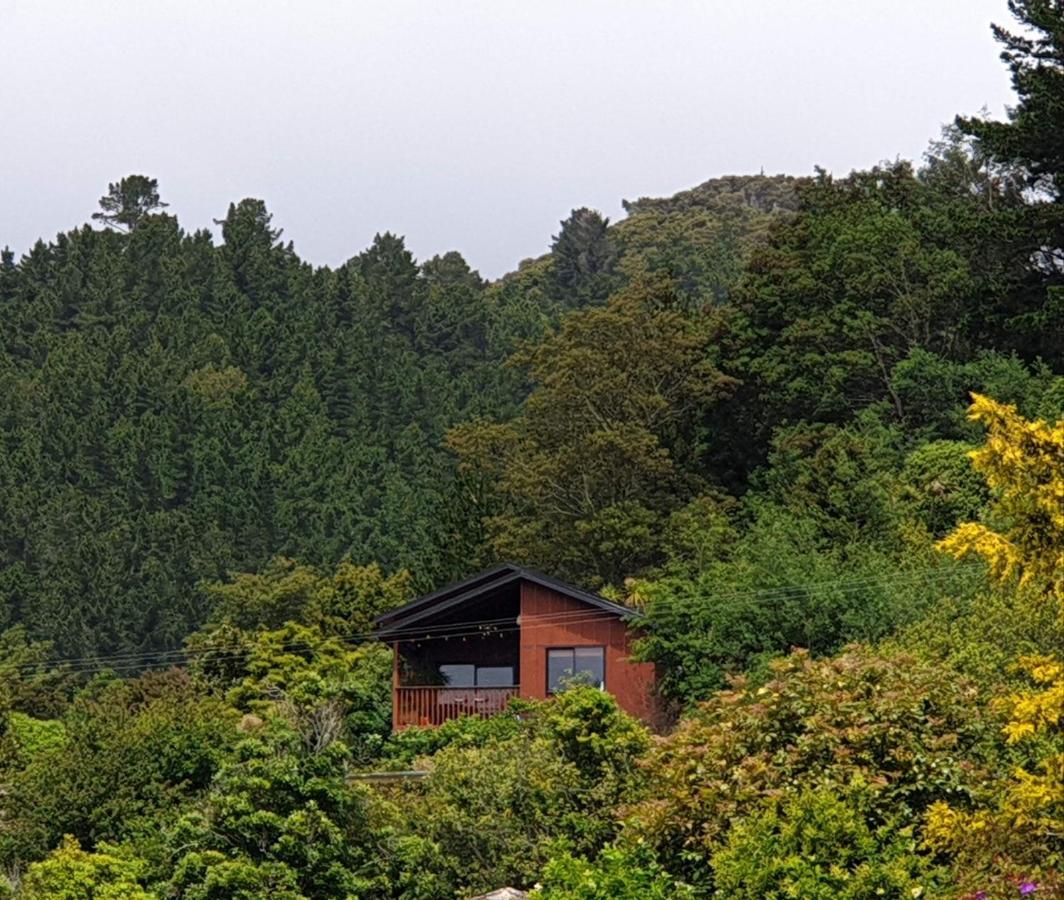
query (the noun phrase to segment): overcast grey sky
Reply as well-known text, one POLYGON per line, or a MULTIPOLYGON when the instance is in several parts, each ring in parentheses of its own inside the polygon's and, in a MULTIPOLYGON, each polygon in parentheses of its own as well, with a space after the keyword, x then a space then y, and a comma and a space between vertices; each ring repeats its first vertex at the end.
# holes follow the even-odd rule
POLYGON ((419 259, 455 248, 489 277, 545 250, 558 222, 572 207, 588 205, 620 218, 620 199, 669 194, 717 175, 758 171, 806 174, 817 163, 839 174, 895 156, 917 157, 953 114, 987 108, 997 116, 1013 98, 988 23, 1009 21, 1004 0, 759 0, 682 2, 454 0, 0 0, 0 242, 22 253, 37 239, 86 222, 108 182, 133 172, 152 175, 187 230, 207 226, 235 199, 261 197, 300 254, 315 263, 338 264, 366 246, 378 230, 402 233, 419 259))

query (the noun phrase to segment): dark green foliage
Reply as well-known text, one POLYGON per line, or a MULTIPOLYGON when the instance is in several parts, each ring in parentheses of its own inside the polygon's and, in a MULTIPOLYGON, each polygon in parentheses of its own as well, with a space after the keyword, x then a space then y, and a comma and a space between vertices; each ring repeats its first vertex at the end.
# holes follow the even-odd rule
POLYGON ((108 193, 99 199, 100 211, 93 214, 92 218, 110 226, 117 227, 126 231, 132 231, 143 218, 169 205, 161 201, 158 191, 157 180, 141 175, 131 175, 109 185, 108 193))
MULTIPOLYGON (((836 422, 869 405, 885 403, 899 422, 917 424, 891 379, 896 366, 916 349, 953 362, 971 357, 977 349, 1004 337, 1001 289, 1016 262, 998 250, 988 232, 995 206, 971 190, 970 177, 945 186, 901 163, 836 180, 824 174, 800 189, 801 213, 775 230, 767 246, 755 252, 739 290, 736 313, 726 318, 729 340, 736 342, 735 373, 757 391, 763 422, 787 424, 810 418, 836 422)), ((1020 201, 998 187, 994 203, 1015 208, 1020 201)))
POLYGON ((594 585, 615 584, 660 558, 655 539, 663 521, 676 507, 697 494, 704 481, 693 473, 701 460, 704 439, 699 427, 702 412, 732 389, 733 383, 718 372, 703 321, 684 311, 668 281, 635 284, 613 296, 606 305, 576 312, 566 317, 559 331, 514 358, 527 367, 536 386, 511 422, 499 424, 476 420, 451 431, 447 439, 468 475, 488 487, 481 503, 490 546, 496 558, 522 560, 572 579, 594 585))
POLYGON ((169 840, 177 853, 168 889, 178 896, 192 898, 250 898, 265 896, 323 898, 359 895, 362 882, 356 873, 363 861, 362 799, 358 791, 345 783, 346 746, 336 741, 311 753, 282 723, 275 723, 244 739, 215 776, 202 807, 189 812, 175 826, 169 840))
POLYGON ((1008 7, 1020 28, 1016 32, 995 24, 994 35, 1003 48, 1001 56, 1009 67, 1018 102, 1010 109, 1007 122, 992 121, 984 118, 958 117, 956 127, 974 138, 981 153, 1004 168, 1014 171, 1037 202, 1030 204, 1020 222, 1003 217, 999 227, 1013 236, 1018 253, 1031 260, 1024 279, 1011 293, 1015 324, 1044 357, 1058 365, 1064 356, 1064 346, 1059 323, 1064 301, 1064 278, 1059 261, 1064 244, 1064 76, 1064 9, 1057 0, 1009 0, 1008 7))
POLYGON ((618 257, 617 249, 608 230, 609 220, 601 216, 597 211, 581 208, 572 211, 570 217, 562 222, 560 233, 553 238, 551 249, 550 285, 555 298, 564 308, 575 308, 604 301, 614 283, 613 277, 618 257))
POLYGON ((991 808, 999 786, 1031 750, 1005 746, 987 701, 1017 676, 1003 669, 1022 654, 1062 652, 1060 622, 1033 588, 985 592, 983 568, 938 557, 933 542, 964 521, 993 521, 993 502, 967 457, 982 435, 964 413, 972 390, 1015 405, 1028 417, 1064 418, 1060 256, 1064 245, 1064 7, 1049 0, 1013 0, 1024 34, 999 31, 1020 98, 1007 123, 962 118, 917 166, 901 160, 842 178, 724 177, 669 198, 626 202, 627 219, 613 225, 590 209, 573 210, 546 255, 489 285, 454 252, 419 263, 390 232, 334 270, 305 264, 256 198, 229 205, 218 244, 165 214, 155 180, 133 175, 111 186, 90 226, 0 259, 0 862, 26 897, 453 899, 511 884, 555 898, 952 896, 958 879, 922 842, 930 804, 991 808), (390 734, 392 651, 367 639, 375 614, 501 557, 525 561, 645 609, 639 653, 656 664, 661 691, 684 716, 674 733, 655 740, 605 693, 578 687, 545 702, 515 701, 503 715, 390 734), (365 786, 353 771, 424 767, 423 780, 365 786), (186 668, 138 674, 178 658, 186 668))
MULTIPOLYGON (((604 302, 610 292, 634 281, 674 276, 682 306, 708 292, 723 298, 737 278, 740 263, 771 221, 794 206, 788 179, 712 182, 675 201, 638 201, 620 227, 582 209, 563 224, 551 256, 489 286, 454 252, 417 264, 397 236, 385 234, 339 269, 314 269, 300 260, 260 199, 233 202, 221 224, 221 246, 206 232, 186 233, 162 209, 155 180, 132 176, 112 186, 100 215, 118 227, 104 232, 84 228, 38 244, 18 262, 8 253, 0 264, 0 461, 0 624, 24 623, 32 637, 52 639, 57 656, 170 649, 206 619, 215 597, 196 588, 234 571, 261 571, 278 554, 312 565, 380 563, 385 573, 407 568, 419 589, 459 576, 492 557, 485 479, 460 471, 441 443, 446 430, 475 416, 507 419, 528 392, 527 374, 503 363, 524 339, 543 336, 565 312, 604 302)), ((588 519, 585 539, 621 562, 608 566, 611 580, 638 559, 664 502, 629 496, 588 519)))
POLYGON ((72 834, 87 848, 98 841, 128 838, 154 839, 161 820, 175 804, 205 788, 236 735, 236 717, 216 698, 209 696, 183 672, 174 669, 126 681, 103 679, 85 689, 61 720, 65 738, 40 744, 4 776, 8 784, 2 801, 6 826, 0 840, 0 852, 8 864, 33 859, 56 844, 63 834, 72 834))
POLYGON ((1008 8, 1022 31, 1015 32, 999 25, 993 25, 994 37, 1003 45, 1002 60, 1009 66, 1018 101, 1007 122, 995 122, 977 118, 958 117, 958 126, 977 138, 984 150, 1004 162, 1022 167, 1032 187, 1050 191, 1056 200, 1064 194, 1064 139, 1059 130, 1064 117, 1064 77, 1061 72, 1064 61, 1064 11, 1056 0, 1009 0, 1008 8))
POLYGON ((623 252, 618 268, 629 281, 653 273, 667 276, 685 302, 695 308, 727 303, 751 252, 764 239, 771 226, 790 217, 798 207, 797 188, 801 180, 790 177, 757 175, 720 177, 669 198, 643 198, 622 203, 629 216, 616 226, 616 240, 623 252))
POLYGON ((449 744, 434 747, 432 759, 423 761, 431 770, 430 776, 375 802, 370 825, 387 842, 383 857, 395 867, 385 874, 387 882, 404 886, 397 896, 434 897, 466 896, 506 884, 530 886, 549 859, 564 849, 589 856, 616 832, 614 809, 630 795, 637 779, 636 761, 650 746, 647 731, 619 709, 611 697, 591 688, 574 688, 550 701, 528 705, 496 727, 466 724, 448 730, 449 744))
POLYGON ((262 568, 277 553, 311 563, 378 562, 388 571, 409 567, 422 588, 464 572, 471 535, 452 461, 440 446, 443 430, 473 413, 503 411, 516 400, 514 383, 499 368, 509 344, 505 316, 489 304, 483 283, 456 253, 417 266, 398 238, 386 235, 340 270, 315 270, 298 260, 259 199, 233 204, 221 224, 224 244, 215 248, 206 233, 186 234, 171 217, 150 214, 154 185, 126 180, 134 208, 116 213, 137 226, 128 234, 82 229, 38 245, 17 264, 6 256, 2 275, 5 312, 0 328, 0 443, 0 622, 24 622, 32 635, 52 639, 59 656, 174 647, 203 620, 213 599, 195 589, 198 582, 262 568))

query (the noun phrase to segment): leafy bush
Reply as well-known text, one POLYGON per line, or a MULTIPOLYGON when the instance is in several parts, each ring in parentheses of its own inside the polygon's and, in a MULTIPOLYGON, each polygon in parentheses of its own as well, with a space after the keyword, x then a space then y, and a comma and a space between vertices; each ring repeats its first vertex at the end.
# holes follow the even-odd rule
POLYGON ((637 584, 638 597, 648 606, 638 653, 658 665, 659 687, 666 696, 685 704, 705 698, 725 685, 728 675, 746 671, 797 646, 818 655, 836 652, 850 641, 876 641, 920 619, 942 596, 969 596, 976 587, 978 573, 936 555, 926 533, 907 534, 899 527, 894 548, 886 549, 873 543, 838 544, 826 541, 815 518, 779 505, 755 502, 755 517, 726 560, 708 566, 694 576, 671 575, 637 584))
POLYGON ((260 628, 277 629, 287 621, 319 626, 325 633, 348 634, 364 632, 370 629, 375 615, 403 604, 411 598, 411 577, 404 571, 386 577, 378 565, 358 566, 342 561, 331 574, 323 574, 313 567, 299 564, 287 558, 280 557, 272 559, 262 572, 236 574, 227 582, 208 582, 203 588, 211 602, 211 621, 216 624, 226 622, 244 630, 260 628))
POLYGON ((725 845, 714 854, 711 862, 718 894, 737 900, 782 900, 799 897, 803 900, 865 900, 872 897, 927 897, 942 873, 934 871, 928 857, 919 855, 913 825, 902 817, 885 821, 868 813, 868 788, 852 784, 847 787, 812 788, 784 794, 745 811, 729 831, 725 845))
POLYGON ((310 752, 301 737, 281 721, 268 722, 238 744, 232 757, 219 768, 201 807, 186 812, 167 837, 175 859, 169 890, 181 897, 198 898, 277 896, 295 899, 302 896, 335 897, 358 895, 362 884, 357 874, 364 861, 365 830, 360 792, 345 782, 350 753, 339 740, 310 752))
POLYGON ((56 849, 43 860, 30 865, 22 879, 18 896, 24 900, 152 900, 157 895, 147 892, 142 885, 146 867, 143 862, 116 848, 102 844, 94 853, 82 850, 77 840, 68 835, 56 849))
POLYGON ((31 759, 42 753, 58 750, 64 746, 67 739, 65 726, 61 720, 45 720, 37 719, 20 712, 14 711, 8 715, 8 725, 20 753, 25 759, 31 759))
POLYGON ((375 764, 403 766, 412 764, 418 758, 430 756, 446 747, 481 747, 489 743, 514 737, 526 727, 526 721, 538 704, 533 701, 512 700, 504 712, 487 718, 476 716, 463 716, 448 720, 438 727, 409 727, 394 733, 387 739, 375 764))
POLYGON ((972 466, 969 454, 973 445, 955 441, 935 441, 918 446, 906 459, 903 476, 907 506, 929 533, 939 538, 964 520, 978 517, 989 498, 985 483, 972 466))
POLYGON ((277 629, 246 632, 227 626, 202 630, 189 643, 195 650, 195 669, 217 687, 237 709, 263 717, 281 713, 309 740, 321 740, 323 728, 333 737, 341 736, 358 759, 375 757, 391 730, 391 693, 392 653, 385 645, 376 642, 353 646, 317 626, 289 622, 277 629))
POLYGON ((644 900, 681 900, 697 896, 692 888, 676 880, 659 865, 644 845, 630 847, 607 847, 592 861, 564 852, 550 861, 544 870, 540 884, 532 895, 547 900, 617 900, 621 898, 640 898, 644 900))
POLYGON ((67 832, 89 848, 102 840, 115 840, 140 834, 154 838, 159 832, 157 816, 168 815, 173 806, 206 787, 237 735, 235 714, 219 699, 211 696, 179 669, 122 681, 103 681, 86 689, 76 700, 62 720, 67 740, 50 748, 42 747, 20 768, 8 773, 9 787, 2 799, 6 826, 0 838, 0 852, 8 865, 42 856, 67 832))
POLYGON ((889 822, 913 822, 937 799, 968 799, 987 777, 983 767, 992 760, 994 727, 982 710, 980 693, 974 685, 945 668, 932 666, 903 653, 882 655, 855 646, 836 658, 816 662, 803 651, 771 664, 771 679, 758 687, 739 677, 730 688, 704 703, 668 737, 652 749, 645 763, 646 794, 632 809, 623 834, 627 840, 643 838, 668 870, 704 890, 714 885, 711 858, 727 846, 733 824, 784 791, 841 790, 858 783, 868 789, 862 812, 870 834, 889 822))
MULTIPOLYGON (((480 724, 469 721, 450 727, 451 742, 425 761, 432 773, 423 781, 399 788, 394 795, 380 794, 373 805, 372 828, 390 848, 382 854, 394 866, 382 877, 388 882, 405 884, 403 896, 449 897, 458 892, 486 891, 503 884, 530 886, 550 859, 564 851, 591 856, 617 832, 616 807, 630 795, 637 773, 636 761, 650 745, 645 728, 620 710, 611 696, 592 688, 573 688, 550 700, 524 706, 520 715, 504 715, 480 724)), ((424 732, 415 732, 406 750, 423 746, 424 732)))

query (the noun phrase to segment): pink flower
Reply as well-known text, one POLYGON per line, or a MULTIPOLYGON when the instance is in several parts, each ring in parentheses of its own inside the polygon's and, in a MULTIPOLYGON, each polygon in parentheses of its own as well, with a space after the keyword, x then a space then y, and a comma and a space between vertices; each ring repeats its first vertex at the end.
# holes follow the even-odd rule
POLYGON ((1036 883, 1029 881, 1024 881, 1019 886, 1019 892, 1021 896, 1027 896, 1036 892, 1038 888, 1036 883))

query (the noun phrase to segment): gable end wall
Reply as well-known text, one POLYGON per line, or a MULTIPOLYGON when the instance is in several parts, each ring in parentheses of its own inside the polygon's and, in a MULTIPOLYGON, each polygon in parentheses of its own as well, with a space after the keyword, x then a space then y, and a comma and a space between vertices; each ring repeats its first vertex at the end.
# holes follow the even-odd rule
POLYGON ((538 584, 522 581, 520 597, 520 692, 523 697, 541 699, 546 698, 547 648, 589 645, 605 646, 605 670, 606 688, 616 699, 621 708, 652 726, 661 722, 654 691, 654 664, 629 660, 631 640, 627 625, 617 616, 538 584))

